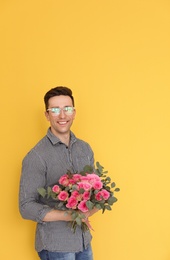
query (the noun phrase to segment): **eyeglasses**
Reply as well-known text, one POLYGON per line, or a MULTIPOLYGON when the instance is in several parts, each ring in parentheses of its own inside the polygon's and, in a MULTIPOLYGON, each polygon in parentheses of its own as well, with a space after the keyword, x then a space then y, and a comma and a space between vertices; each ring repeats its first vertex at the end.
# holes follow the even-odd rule
POLYGON ((47 111, 51 111, 53 116, 58 116, 61 112, 62 111, 63 111, 65 115, 72 115, 75 109, 75 108, 71 106, 67 106, 63 108, 55 107, 47 109, 47 111))

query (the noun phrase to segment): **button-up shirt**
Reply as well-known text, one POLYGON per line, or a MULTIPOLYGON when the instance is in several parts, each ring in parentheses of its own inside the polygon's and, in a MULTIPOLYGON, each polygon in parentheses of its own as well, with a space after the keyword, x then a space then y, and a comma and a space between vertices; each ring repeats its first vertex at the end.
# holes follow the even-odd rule
POLYGON ((49 199, 48 200, 43 198, 38 194, 37 189, 42 187, 46 188, 55 184, 56 184, 60 177, 68 172, 68 170, 73 173, 77 173, 83 170, 85 165, 94 165, 94 161, 93 152, 89 144, 75 137, 75 136, 71 131, 70 136, 70 145, 68 147, 63 143, 48 129, 47 135, 41 140, 38 143, 25 157, 22 164, 22 171, 20 183, 20 189, 19 200, 20 212, 23 218, 37 222, 35 245, 35 249, 39 252, 44 249, 49 251, 60 252, 76 252, 81 251, 88 246, 91 240, 91 236, 90 231, 82 232, 81 228, 78 226, 75 233, 73 232, 68 224, 70 222, 62 221, 44 222, 43 219, 48 212, 54 207, 54 201, 49 199))

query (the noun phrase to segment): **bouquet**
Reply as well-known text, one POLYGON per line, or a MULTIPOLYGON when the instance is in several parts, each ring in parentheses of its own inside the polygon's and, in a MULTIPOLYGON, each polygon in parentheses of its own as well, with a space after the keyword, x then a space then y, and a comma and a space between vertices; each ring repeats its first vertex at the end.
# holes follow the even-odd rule
POLYGON ((104 167, 97 161, 95 170, 94 168, 88 165, 85 166, 82 172, 78 173, 71 173, 69 170, 67 173, 60 177, 59 181, 53 186, 46 189, 42 188, 38 189, 39 194, 43 197, 51 198, 56 201, 56 209, 65 209, 67 215, 69 210, 72 218, 71 227, 74 232, 75 232, 77 225, 81 227, 83 231, 88 229, 92 229, 88 220, 83 213, 87 212, 95 208, 101 209, 103 214, 107 210, 111 210, 112 205, 118 200, 114 195, 114 192, 117 192, 121 189, 117 188, 115 182, 111 182, 111 178, 107 176, 107 171, 104 171, 104 167))

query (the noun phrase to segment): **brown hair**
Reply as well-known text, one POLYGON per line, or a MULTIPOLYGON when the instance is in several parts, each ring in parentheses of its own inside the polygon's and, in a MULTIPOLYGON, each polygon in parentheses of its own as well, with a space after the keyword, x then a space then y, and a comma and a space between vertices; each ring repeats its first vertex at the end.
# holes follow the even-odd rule
POLYGON ((53 88, 46 93, 44 97, 44 101, 46 110, 48 109, 48 101, 51 97, 63 95, 65 96, 69 96, 72 100, 73 104, 74 107, 74 97, 72 95, 72 90, 64 86, 59 86, 54 88, 53 88))

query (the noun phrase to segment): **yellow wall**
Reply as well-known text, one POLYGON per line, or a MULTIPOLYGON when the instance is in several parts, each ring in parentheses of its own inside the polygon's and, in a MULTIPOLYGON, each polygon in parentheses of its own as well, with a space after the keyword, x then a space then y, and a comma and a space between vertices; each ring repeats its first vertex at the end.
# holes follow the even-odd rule
POLYGON ((18 210, 18 188, 21 164, 22 159, 26 153, 39 139, 45 135, 48 124, 44 117, 43 95, 47 90, 58 85, 65 85, 72 88, 76 99, 77 117, 72 129, 77 136, 89 142, 94 149, 95 157, 105 168, 121 189, 117 195, 119 200, 114 206, 113 210, 93 217, 91 223, 94 229, 93 236, 93 245, 95 260, 107 259, 112 260, 170 260, 170 166, 169 162, 170 130, 170 2, 166 0, 93 0, 89 1, 69 0, 62 1, 56 0, 1 0, 0 5, 0 43, 1 75, 0 79, 1 95, 1 127, 0 131, 1 141, 1 209, 0 220, 1 226, 0 259, 6 259, 29 260, 38 259, 34 249, 34 238, 35 224, 21 219, 18 210))

